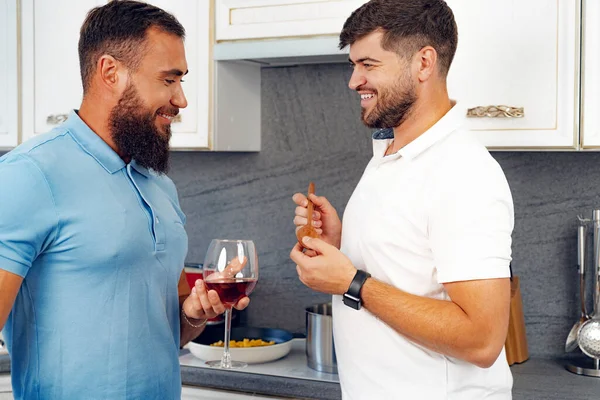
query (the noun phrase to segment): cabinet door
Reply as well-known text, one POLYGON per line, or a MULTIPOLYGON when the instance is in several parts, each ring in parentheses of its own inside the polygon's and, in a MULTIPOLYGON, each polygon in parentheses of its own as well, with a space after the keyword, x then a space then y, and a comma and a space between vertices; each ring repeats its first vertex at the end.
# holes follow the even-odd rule
POLYGON ((0 0, 0 149, 9 149, 16 146, 18 142, 18 84, 17 61, 17 23, 16 0, 0 0))
POLYGON ((582 103, 581 126, 581 143, 583 149, 592 149, 596 150, 600 149, 600 23, 600 3, 596 0, 584 0, 583 7, 583 36, 582 45, 583 49, 582 66, 582 103))
POLYGON ((447 0, 454 12, 459 32, 458 50, 448 77, 449 96, 458 100, 464 108, 466 126, 476 132, 486 146, 493 149, 574 149, 578 147, 579 45, 579 16, 580 2, 573 0, 509 0, 501 2, 494 0, 465 1, 461 0, 447 0), (476 107, 482 107, 479 112, 486 117, 467 117, 467 110, 476 107), (504 114, 489 106, 500 106, 511 107, 504 114), (523 108, 523 117, 517 117, 519 113, 517 108, 523 108))
MULTIPOLYGON (((90 8, 107 3, 105 0, 55 0, 51 1, 33 0, 23 0, 22 24, 23 36, 22 44, 23 58, 23 138, 26 139, 36 134, 46 132, 64 121, 71 109, 79 107, 82 99, 82 88, 79 67, 78 50, 79 30, 90 8)), ((162 0, 150 1, 158 6, 174 13, 187 31, 186 48, 188 65, 190 73, 185 77, 184 88, 189 104, 187 108, 181 111, 179 118, 173 124, 173 135, 171 143, 173 148, 208 148, 209 144, 208 124, 209 118, 208 102, 211 84, 209 78, 209 1, 181 0, 174 1, 162 0), (203 88, 202 92, 198 92, 198 87, 203 88)))
POLYGON ((172 125, 171 149, 208 149, 210 145, 209 141, 210 133, 211 109, 209 100, 212 92, 212 83, 210 67, 210 2, 206 0, 199 1, 195 0, 151 0, 149 2, 173 14, 185 28, 186 32, 185 47, 189 73, 184 78, 183 88, 189 105, 180 111, 179 116, 172 125))
POLYGON ((246 39, 296 37, 335 34, 339 34, 345 21, 355 9, 368 1, 365 0, 216 0, 216 41, 246 39))
POLYGON ((26 140, 36 134, 47 132, 64 121, 72 109, 80 107, 82 97, 82 85, 80 76, 78 50, 79 30, 89 10, 107 2, 102 0, 55 0, 51 1, 37 0, 22 0, 22 139, 26 140))

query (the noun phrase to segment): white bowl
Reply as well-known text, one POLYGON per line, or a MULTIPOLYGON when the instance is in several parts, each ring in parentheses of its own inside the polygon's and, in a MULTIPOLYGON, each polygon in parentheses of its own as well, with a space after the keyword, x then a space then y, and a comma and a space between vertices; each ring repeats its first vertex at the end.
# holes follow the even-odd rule
MULTIPOLYGON (((261 363, 273 361, 285 356, 291 351, 291 340, 282 343, 266 346, 243 348, 230 348, 231 360, 244 362, 251 364, 261 363)), ((193 342, 190 342, 183 347, 188 348, 193 355, 200 359, 205 361, 216 360, 220 360, 223 354, 224 349, 223 347, 204 345, 193 342)))

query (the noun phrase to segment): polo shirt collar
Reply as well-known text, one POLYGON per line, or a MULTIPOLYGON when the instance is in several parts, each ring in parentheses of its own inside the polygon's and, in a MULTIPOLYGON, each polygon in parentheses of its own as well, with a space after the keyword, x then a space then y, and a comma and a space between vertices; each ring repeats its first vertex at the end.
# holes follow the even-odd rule
POLYGON ((71 110, 67 120, 64 125, 82 148, 89 154, 108 172, 112 174, 124 168, 126 164, 116 152, 99 136, 81 119, 75 110, 71 110))
POLYGON ((130 164, 131 164, 132 168, 134 168, 137 172, 141 174, 147 178, 150 176, 150 170, 140 165, 134 160, 132 160, 130 164))
MULTIPOLYGON (((453 107, 439 120, 435 124, 422 134, 398 151, 399 156, 405 159, 413 159, 442 139, 449 135, 462 125, 464 116, 462 112, 463 109, 459 103, 455 103, 453 107)), ((386 128, 374 132, 373 139, 378 140, 393 139, 394 135, 393 128, 386 128)))

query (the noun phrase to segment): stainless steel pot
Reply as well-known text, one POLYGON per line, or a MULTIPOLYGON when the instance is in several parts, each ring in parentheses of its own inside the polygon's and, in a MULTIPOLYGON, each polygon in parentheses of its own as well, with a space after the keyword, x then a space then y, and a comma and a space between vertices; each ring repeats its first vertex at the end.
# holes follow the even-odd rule
POLYGON ((307 363, 309 367, 320 372, 333 373, 337 373, 337 362, 335 352, 333 336, 332 311, 331 303, 322 303, 306 308, 306 349, 307 363))

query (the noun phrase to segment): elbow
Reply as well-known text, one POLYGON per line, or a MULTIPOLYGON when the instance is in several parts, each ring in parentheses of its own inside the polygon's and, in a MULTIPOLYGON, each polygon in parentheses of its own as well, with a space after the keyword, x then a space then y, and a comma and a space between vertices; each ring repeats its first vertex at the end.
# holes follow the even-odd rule
POLYGON ((487 369, 494 365, 501 353, 503 346, 491 345, 486 346, 486 347, 479 349, 471 354, 471 357, 467 361, 477 366, 477 367, 487 369))

